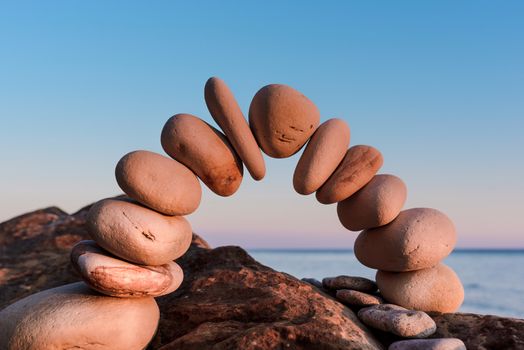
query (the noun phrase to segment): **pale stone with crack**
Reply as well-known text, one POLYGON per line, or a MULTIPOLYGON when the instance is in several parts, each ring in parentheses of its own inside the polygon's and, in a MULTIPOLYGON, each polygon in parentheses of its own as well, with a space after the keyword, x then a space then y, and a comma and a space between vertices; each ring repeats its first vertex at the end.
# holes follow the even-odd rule
POLYGON ((152 210, 130 200, 122 199, 105 199, 94 204, 89 211, 87 219, 87 224, 90 236, 103 248, 113 254, 123 259, 143 265, 163 265, 182 256, 190 246, 192 238, 192 230, 190 225, 184 217, 178 216, 168 216, 152 210))
POLYGON ((404 308, 397 305, 387 304, 380 304, 361 309, 358 314, 359 319, 365 324, 371 327, 403 337, 410 338, 425 338, 432 334, 436 331, 436 324, 430 316, 421 311, 415 311, 404 308))
POLYGON ((159 296, 171 293, 179 287, 183 279, 183 272, 179 265, 172 261, 166 264, 158 266, 151 266, 137 265, 127 262, 121 260, 112 256, 107 252, 102 249, 93 241, 81 241, 74 246, 71 252, 71 262, 73 266, 87 284, 92 288, 104 294, 117 297, 132 297, 159 296))
POLYGON ((20 300, 0 311, 0 349, 7 350, 71 349, 100 350, 116 350, 145 349, 155 333, 159 320, 159 309, 154 299, 150 297, 140 298, 113 298, 102 295, 90 289, 84 283, 79 282, 43 291, 29 296, 20 300))

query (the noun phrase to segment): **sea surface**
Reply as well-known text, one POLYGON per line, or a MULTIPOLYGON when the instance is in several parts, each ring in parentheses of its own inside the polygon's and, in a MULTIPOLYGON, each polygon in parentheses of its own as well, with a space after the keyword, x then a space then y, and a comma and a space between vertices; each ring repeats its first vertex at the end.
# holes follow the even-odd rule
MULTIPOLYGON (((454 269, 462 281, 465 291, 465 300, 459 311, 519 318, 524 319, 524 250, 456 250, 443 262, 454 269)), ((375 271, 360 264, 351 250, 249 250, 250 254, 261 263, 271 267, 276 270, 288 273, 298 278, 312 277, 320 280, 329 276, 346 275, 363 276, 374 280, 375 271)))

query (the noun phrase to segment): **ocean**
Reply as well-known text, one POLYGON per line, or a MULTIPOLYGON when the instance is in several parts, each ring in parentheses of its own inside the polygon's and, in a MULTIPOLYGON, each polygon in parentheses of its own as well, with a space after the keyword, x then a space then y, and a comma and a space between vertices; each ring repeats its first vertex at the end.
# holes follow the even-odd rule
MULTIPOLYGON (((443 262, 455 270, 464 285, 465 293, 465 300, 459 311, 519 318, 524 319, 524 250, 456 250, 443 262)), ((374 280, 375 271, 360 264, 351 250, 267 250, 255 249, 248 251, 256 260, 276 270, 288 273, 298 278, 309 277, 320 279, 330 276, 345 275, 363 276, 374 280)))

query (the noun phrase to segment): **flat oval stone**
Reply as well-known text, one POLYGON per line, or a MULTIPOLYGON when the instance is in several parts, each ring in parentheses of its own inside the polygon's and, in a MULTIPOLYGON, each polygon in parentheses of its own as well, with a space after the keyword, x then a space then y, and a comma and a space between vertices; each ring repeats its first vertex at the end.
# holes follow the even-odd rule
POLYGON ((150 266, 136 265, 116 258, 103 250, 93 241, 81 241, 74 246, 71 252, 71 261, 73 266, 77 271, 85 282, 92 288, 104 294, 119 297, 133 297, 158 296, 168 294, 176 290, 180 285, 183 279, 183 270, 174 262, 170 262, 166 264, 158 266, 150 266))
POLYGON ((128 196, 153 209, 167 215, 186 215, 195 211, 200 203, 202 191, 197 178, 187 167, 180 163, 156 153, 145 151, 135 151, 127 154, 118 162, 115 171, 116 179, 120 187, 128 196))
POLYGON ((357 145, 348 149, 342 161, 337 168, 325 183, 320 188, 316 193, 316 197, 319 202, 323 204, 330 204, 342 201, 349 197, 365 186, 373 177, 383 164, 383 158, 380 152, 372 146, 357 145))
POLYGON ((311 136, 319 125, 320 119, 320 112, 313 102, 301 93, 291 87, 280 84, 272 84, 263 87, 256 93, 251 103, 249 111, 249 124, 258 143, 264 153, 274 158, 286 158, 298 152, 311 136))
POLYGON ((144 265, 162 265, 170 262, 182 256, 190 246, 192 238, 192 230, 190 225, 184 217, 178 216, 167 216, 128 200, 106 199, 94 204, 89 211, 87 219, 88 230, 91 237, 104 249, 125 260, 144 265))
POLYGON ((391 344, 388 348, 388 350, 466 350, 466 347, 462 340, 455 338, 438 338, 434 339, 415 339, 398 341, 391 344))
POLYGON ((169 119, 164 125, 161 136, 162 146, 166 153, 176 160, 190 168, 212 191, 221 196, 229 196, 236 192, 241 183, 243 175, 243 167, 240 159, 224 135, 219 131, 199 118, 189 114, 177 114, 169 119))
POLYGON ((145 349, 155 333, 159 320, 159 309, 154 299, 150 297, 140 298, 114 298, 101 295, 87 287, 84 283, 79 282, 43 291, 29 296, 14 303, 0 311, 0 348, 6 350, 75 349, 98 350, 116 350, 145 349))
POLYGON ((342 276, 330 277, 325 277, 322 281, 324 288, 333 290, 344 289, 348 289, 355 290, 363 292, 374 292, 377 290, 377 286, 375 282, 364 277, 352 276, 340 275, 342 276))
POLYGON ((386 225, 395 219, 399 214, 405 202, 407 195, 407 188, 403 181, 399 178, 393 175, 382 174, 380 175, 375 175, 369 183, 353 195, 337 204, 337 213, 340 221, 345 228, 352 231, 357 231, 386 225))
POLYGON ((335 170, 345 156, 350 140, 350 129, 346 122, 340 119, 333 118, 320 125, 311 138, 299 160, 293 176, 293 185, 296 191, 301 194, 306 195, 313 193, 322 186, 335 170))
POLYGON ((361 309, 358 314, 359 319, 365 324, 371 327, 403 337, 408 338, 424 338, 436 332, 436 325, 433 319, 424 312, 409 310, 399 306, 390 304, 381 304, 361 309))
POLYGON ((396 273, 394 272, 378 271, 376 275, 377 284, 384 299, 392 303, 400 305, 407 308, 430 312, 438 312, 445 313, 454 312, 459 308, 463 301, 464 297, 464 292, 463 287, 459 279, 453 270, 442 263, 433 267, 416 271, 396 273))
POLYGON ((214 120, 220 127, 254 179, 261 180, 265 175, 266 170, 264 160, 261 151, 238 104, 233 94, 224 81, 216 77, 212 77, 207 82, 204 90, 205 100, 209 111, 214 120))
POLYGON ((354 290, 345 289, 341 289, 336 291, 336 298, 343 303, 347 305, 358 307, 363 307, 381 304, 385 302, 378 296, 365 293, 354 290))
POLYGON ((426 208, 415 208, 403 211, 390 224, 380 227, 362 231, 357 238, 354 245, 354 252, 358 260, 363 264, 371 268, 381 270, 399 272, 417 270, 434 266, 451 252, 456 242, 456 234, 454 226, 450 219, 438 210, 426 208))

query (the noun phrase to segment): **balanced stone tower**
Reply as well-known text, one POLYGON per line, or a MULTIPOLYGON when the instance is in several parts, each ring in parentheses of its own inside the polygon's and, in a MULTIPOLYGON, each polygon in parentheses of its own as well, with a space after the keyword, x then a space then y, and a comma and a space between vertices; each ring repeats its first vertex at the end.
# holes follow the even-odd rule
POLYGON ((105 199, 93 205, 88 215, 88 229, 93 241, 80 241, 71 251, 71 263, 85 281, 44 291, 20 300, 0 312, 0 348, 9 350, 55 348, 117 349, 144 349, 153 337, 159 321, 159 310, 154 298, 175 291, 183 281, 183 271, 174 261, 185 253, 191 244, 193 230, 184 216, 194 212, 200 204, 202 191, 199 179, 217 195, 232 196, 241 185, 244 164, 255 181, 265 177, 266 168, 261 151, 273 158, 286 158, 296 153, 307 143, 294 172, 293 185, 297 192, 304 195, 315 193, 318 201, 324 204, 337 204, 337 212, 343 226, 352 231, 362 231, 355 242, 355 255, 364 265, 378 270, 376 278, 380 291, 386 301, 414 310, 448 312, 455 311, 463 301, 463 287, 453 271, 440 262, 453 250, 456 239, 454 225, 444 214, 434 209, 418 208, 401 211, 408 192, 402 180, 391 174, 376 174, 384 162, 381 153, 372 146, 358 145, 350 147, 350 128, 342 119, 329 119, 320 125, 320 112, 313 102, 292 87, 279 84, 265 86, 256 93, 249 108, 249 125, 230 90, 222 80, 212 77, 205 85, 204 93, 209 112, 224 133, 192 114, 176 114, 165 123, 161 135, 161 145, 169 157, 141 149, 128 153, 118 162, 115 172, 117 183, 128 197, 118 199, 105 199))

